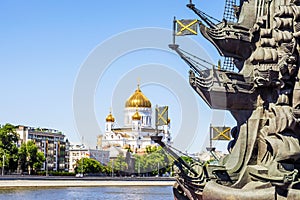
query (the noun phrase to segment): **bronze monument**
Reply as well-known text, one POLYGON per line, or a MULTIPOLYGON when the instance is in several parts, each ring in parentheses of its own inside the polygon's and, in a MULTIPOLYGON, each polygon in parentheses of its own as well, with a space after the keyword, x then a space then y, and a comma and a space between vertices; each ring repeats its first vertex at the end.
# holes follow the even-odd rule
POLYGON ((300 0, 240 0, 236 6, 234 0, 227 0, 226 4, 231 6, 235 20, 230 21, 225 19, 221 22, 215 23, 205 13, 201 11, 190 1, 187 7, 196 13, 200 18, 197 23, 203 36, 213 44, 221 55, 230 59, 233 63, 237 72, 216 67, 210 69, 200 70, 179 47, 176 43, 170 45, 191 68, 189 80, 192 87, 211 108, 216 109, 228 110, 236 120, 236 132, 237 138, 235 145, 231 147, 231 153, 219 161, 218 165, 205 165, 200 162, 189 165, 162 143, 157 135, 152 138, 176 158, 176 162, 178 175, 177 182, 174 186, 174 195, 176 200, 219 199, 269 199, 300 199, 300 181, 299 177, 300 163, 300 61, 300 0))

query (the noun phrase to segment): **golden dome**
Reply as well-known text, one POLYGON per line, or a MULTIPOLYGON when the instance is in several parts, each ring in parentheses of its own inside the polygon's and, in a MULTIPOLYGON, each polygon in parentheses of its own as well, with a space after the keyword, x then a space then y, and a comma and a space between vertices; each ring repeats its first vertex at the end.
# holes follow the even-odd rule
POLYGON ((111 111, 108 116, 106 118, 106 122, 114 122, 115 120, 115 119, 111 113, 111 111))
POLYGON ((139 85, 138 84, 138 88, 136 89, 134 94, 132 94, 126 102, 125 105, 126 108, 131 107, 142 107, 151 108, 151 103, 149 99, 141 92, 139 85))
POLYGON ((140 120, 141 118, 141 116, 137 110, 133 116, 132 115, 132 120, 140 120))

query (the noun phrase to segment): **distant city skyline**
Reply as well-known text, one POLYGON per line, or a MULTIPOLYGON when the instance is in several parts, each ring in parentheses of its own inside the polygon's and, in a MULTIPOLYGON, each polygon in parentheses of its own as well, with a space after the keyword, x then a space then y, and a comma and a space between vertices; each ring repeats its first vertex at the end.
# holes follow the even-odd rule
MULTIPOLYGON (((1 45, 0 50, 1 55, 0 64, 3 76, 0 80, 2 95, 0 102, 0 124, 10 123, 36 127, 52 128, 62 131, 71 142, 81 141, 83 133, 79 133, 74 117, 73 96, 78 76, 85 62, 94 50, 106 41, 125 32, 150 27, 154 27, 171 30, 173 17, 182 18, 197 18, 185 5, 189 1, 154 1, 141 3, 135 0, 129 2, 123 1, 91 1, 87 2, 66 0, 57 2, 49 1, 42 2, 30 0, 25 2, 20 1, 0 2, 0 21, 1 25, 0 40, 1 45)), ((202 143, 208 139, 208 126, 213 120, 225 125, 232 125, 233 121, 229 115, 216 111, 215 115, 208 107, 195 93, 188 85, 188 66, 174 53, 152 49, 140 49, 121 56, 115 59, 101 76, 93 96, 94 102, 94 113, 100 129, 104 127, 105 119, 111 106, 118 122, 122 125, 124 102, 124 98, 128 98, 136 88, 137 79, 140 78, 142 92, 150 99, 153 104, 170 105, 171 130, 175 136, 179 134, 182 119, 179 115, 183 106, 177 91, 185 87, 186 92, 194 95, 198 105, 190 105, 198 107, 199 113, 199 129, 197 135, 193 135, 192 142, 181 151, 197 152, 203 150, 202 143), (174 89, 170 89, 166 83, 162 84, 158 81, 151 81, 152 76, 151 72, 161 65, 165 72, 172 72, 182 78, 174 89), (139 72, 143 69, 149 69, 148 76, 139 72), (162 98, 165 94, 167 98, 162 98)), ((225 2, 224 0, 216 0, 213 4, 202 1, 194 1, 197 7, 221 20, 225 2)), ((200 45, 205 51, 211 61, 216 63, 220 57, 212 45, 200 35, 189 37, 200 45)), ((172 39, 171 34, 162 45, 168 46, 172 39)), ((118 51, 124 44, 112 47, 111 51, 118 51)), ((185 109, 196 109, 194 107, 185 109)))

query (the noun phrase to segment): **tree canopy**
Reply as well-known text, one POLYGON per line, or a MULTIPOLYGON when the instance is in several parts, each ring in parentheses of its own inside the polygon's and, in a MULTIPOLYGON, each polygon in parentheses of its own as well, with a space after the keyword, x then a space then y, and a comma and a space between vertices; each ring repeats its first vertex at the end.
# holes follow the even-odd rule
POLYGON ((157 147, 156 146, 152 147, 149 147, 146 149, 148 153, 143 155, 139 155, 135 154, 134 156, 136 160, 135 163, 135 172, 138 173, 146 174, 151 175, 160 175, 166 172, 170 172, 170 165, 172 165, 171 160, 171 158, 165 153, 161 147, 157 147))
MULTIPOLYGON (((4 162, 5 168, 12 171, 13 170, 17 169, 18 161, 18 150, 17 143, 19 138, 14 126, 10 124, 5 124, 4 126, 0 126, 0 154, 1 158, 4 156, 4 162)), ((1 159, 0 158, 0 163, 2 167, 3 165, 3 159, 1 159)))
POLYGON ((77 173, 84 173, 82 174, 90 173, 95 174, 100 173, 104 171, 104 167, 96 160, 91 158, 82 158, 76 162, 76 166, 75 171, 77 173))
POLYGON ((28 169, 28 173, 31 174, 32 171, 36 171, 43 167, 42 166, 45 160, 45 157, 43 153, 38 151, 38 149, 34 142, 32 141, 28 141, 27 143, 23 143, 19 149, 19 159, 21 167, 21 168, 23 171, 27 171, 28 169))
POLYGON ((126 159, 123 155, 119 155, 116 159, 112 160, 108 163, 108 167, 111 169, 110 174, 112 171, 117 175, 130 175, 134 174, 137 175, 146 176, 161 175, 167 172, 170 172, 171 164, 172 166, 171 158, 166 154, 165 153, 161 147, 151 146, 153 147, 150 146, 146 147, 146 153, 142 155, 136 154, 131 154, 132 157, 129 160, 127 154, 126 159), (132 170, 130 166, 133 162, 133 168, 132 170))

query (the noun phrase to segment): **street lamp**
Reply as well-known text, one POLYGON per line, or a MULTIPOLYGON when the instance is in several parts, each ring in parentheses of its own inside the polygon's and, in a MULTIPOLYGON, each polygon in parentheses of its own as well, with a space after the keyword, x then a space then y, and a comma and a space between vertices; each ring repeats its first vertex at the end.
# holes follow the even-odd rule
POLYGON ((5 162, 5 154, 3 153, 2 167, 2 176, 4 176, 4 172, 5 162))
POLYGON ((158 175, 157 175, 159 178, 159 168, 160 170, 159 166, 159 162, 157 163, 158 165, 158 175))
POLYGON ((113 178, 114 170, 114 160, 112 160, 112 176, 113 178))
POLYGON ((47 154, 46 161, 46 176, 48 176, 48 166, 49 158, 47 154))
POLYGON ((140 159, 138 159, 138 176, 140 176, 140 159))
POLYGON ((81 150, 81 161, 82 159, 81 163, 82 167, 81 168, 81 175, 83 178, 83 169, 84 159, 83 161, 84 157, 84 152, 83 154, 84 150, 84 145, 83 142, 80 148, 81 150))

